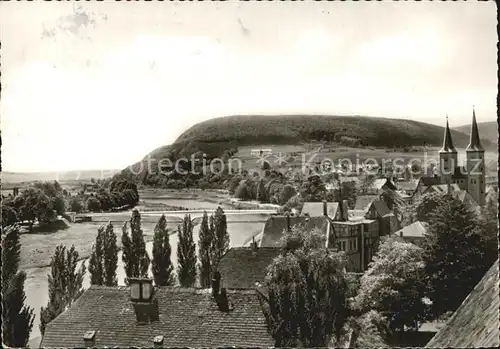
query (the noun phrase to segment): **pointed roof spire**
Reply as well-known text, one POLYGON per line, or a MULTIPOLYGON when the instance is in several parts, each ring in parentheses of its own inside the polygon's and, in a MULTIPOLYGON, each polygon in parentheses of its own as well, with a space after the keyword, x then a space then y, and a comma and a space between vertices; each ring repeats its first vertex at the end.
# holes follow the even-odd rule
POLYGON ((466 151, 484 151, 484 149, 481 144, 480 141, 478 130, 475 113, 475 109, 473 105, 473 116, 471 128, 470 139, 469 145, 467 146, 466 151))
POLYGON ((449 126, 448 117, 448 115, 446 115, 446 125, 444 135, 443 146, 441 150, 438 152, 443 153, 449 153, 447 152, 453 153, 457 153, 457 151, 454 147, 449 126))

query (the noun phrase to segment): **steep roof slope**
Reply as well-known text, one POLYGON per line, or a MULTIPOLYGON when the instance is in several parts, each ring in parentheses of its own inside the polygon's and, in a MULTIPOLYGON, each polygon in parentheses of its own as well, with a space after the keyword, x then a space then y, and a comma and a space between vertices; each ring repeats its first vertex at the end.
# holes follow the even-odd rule
POLYGON ((461 348, 468 347, 474 348, 485 347, 496 347, 500 346, 499 315, 499 261, 497 260, 444 326, 431 340, 426 347, 457 347, 461 348))
POLYGON ((257 282, 263 285, 267 269, 275 257, 279 255, 281 249, 273 247, 259 247, 255 249, 251 247, 236 247, 229 250, 221 259, 218 269, 223 279, 223 286, 231 289, 248 288, 257 288, 257 282))
MULTIPOLYGON (((281 240, 287 227, 287 217, 279 216, 271 216, 266 222, 264 227, 260 244, 260 247, 281 247, 281 240)), ((302 216, 300 217, 289 217, 290 223, 290 228, 300 225, 304 226, 308 231, 316 228, 320 229, 326 235, 329 223, 325 217, 306 217, 302 216)))
POLYGON ((159 321, 143 325, 137 324, 134 309, 129 297, 129 287, 114 287, 92 286, 66 311, 48 324, 41 347, 86 347, 82 336, 88 331, 97 331, 95 338, 95 347, 153 347, 154 336, 164 335, 163 347, 225 347, 229 346, 246 347, 268 347, 275 344, 268 332, 256 291, 252 290, 227 290, 228 301, 233 304, 233 309, 227 312, 220 311, 209 289, 205 290, 175 287, 159 287, 156 293, 159 309, 159 321))

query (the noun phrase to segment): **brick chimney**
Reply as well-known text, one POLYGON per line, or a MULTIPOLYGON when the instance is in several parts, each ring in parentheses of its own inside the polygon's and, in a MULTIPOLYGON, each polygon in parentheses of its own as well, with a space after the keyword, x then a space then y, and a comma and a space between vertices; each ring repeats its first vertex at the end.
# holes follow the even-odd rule
POLYGON ((95 337, 96 331, 92 330, 88 331, 83 335, 83 337, 85 347, 95 347, 95 337))
POLYGON ((129 278, 128 281, 130 288, 130 298, 133 305, 136 316, 137 324, 145 324, 154 322, 159 320, 159 310, 158 303, 153 285, 153 280, 149 278, 129 278))

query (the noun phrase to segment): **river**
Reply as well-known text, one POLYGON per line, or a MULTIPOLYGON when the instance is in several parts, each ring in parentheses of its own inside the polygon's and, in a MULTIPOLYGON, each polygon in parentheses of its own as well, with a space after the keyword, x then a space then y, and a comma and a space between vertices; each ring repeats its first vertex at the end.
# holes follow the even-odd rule
MULTIPOLYGON (((33 327, 30 338, 34 338, 40 336, 39 325, 39 314, 41 306, 45 306, 48 301, 48 285, 47 276, 50 272, 50 267, 26 268, 27 278, 25 284, 26 300, 29 305, 34 308, 35 318, 33 327)), ((261 232, 268 215, 262 214, 247 214, 240 216, 228 216, 228 231, 230 235, 230 243, 231 247, 241 246, 249 242, 251 238, 261 232)), ((177 266, 177 247, 178 241, 177 234, 173 233, 170 237, 170 242, 172 250, 171 259, 175 269, 177 266)), ((119 285, 124 285, 125 275, 122 260, 122 253, 119 251, 117 274, 119 285)), ((145 235, 152 235, 154 223, 146 223, 142 225, 145 235)), ((88 272, 88 258, 80 263, 85 262, 87 267, 84 282, 84 288, 90 287, 90 275, 88 272)), ((199 225, 195 225, 193 233, 195 242, 198 243, 199 225)), ((79 224, 74 224, 67 230, 70 234, 73 230, 81 233, 82 229, 77 230, 79 224)), ((146 242, 146 248, 150 257, 152 254, 152 242, 146 242)), ((119 240, 121 236, 121 231, 115 227, 115 232, 119 240)), ((88 234, 95 234, 97 230, 97 223, 94 229, 90 229, 88 234)), ((39 235, 40 239, 49 238, 45 235, 39 235)), ((173 222, 168 228, 176 228, 173 222)), ((185 205, 185 207, 192 207, 192 205, 185 205)), ((150 275, 152 276, 150 267, 150 275)))

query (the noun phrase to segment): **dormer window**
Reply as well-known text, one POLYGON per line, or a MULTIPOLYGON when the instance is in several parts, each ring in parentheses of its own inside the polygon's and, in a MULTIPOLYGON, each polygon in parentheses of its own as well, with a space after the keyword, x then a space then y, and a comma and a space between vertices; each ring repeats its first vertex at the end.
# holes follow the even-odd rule
POLYGON ((142 301, 146 302, 150 300, 153 292, 153 287, 151 279, 129 278, 130 290, 130 297, 132 301, 138 302, 142 301))

